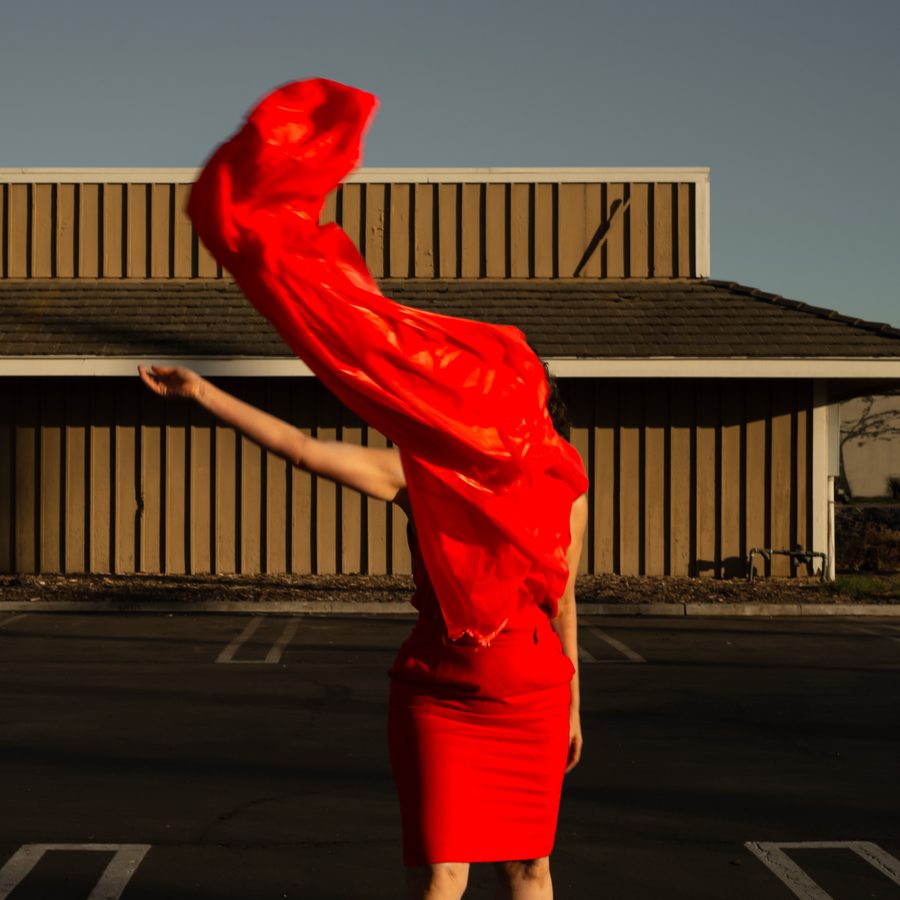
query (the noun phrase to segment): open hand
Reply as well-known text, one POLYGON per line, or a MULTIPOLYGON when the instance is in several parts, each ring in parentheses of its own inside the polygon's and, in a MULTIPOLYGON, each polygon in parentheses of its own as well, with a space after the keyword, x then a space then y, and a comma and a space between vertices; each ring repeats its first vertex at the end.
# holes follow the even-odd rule
POLYGON ((197 373, 185 367, 157 366, 146 367, 138 366, 139 375, 148 388, 158 395, 166 398, 177 397, 189 399, 197 399, 201 391, 202 379, 197 373))

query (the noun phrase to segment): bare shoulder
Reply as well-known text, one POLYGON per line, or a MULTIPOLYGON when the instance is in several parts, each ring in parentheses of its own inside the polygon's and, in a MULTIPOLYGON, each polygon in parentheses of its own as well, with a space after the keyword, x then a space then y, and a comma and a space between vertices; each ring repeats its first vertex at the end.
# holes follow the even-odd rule
POLYGON ((336 440, 323 441, 309 437, 304 443, 302 455, 297 464, 301 468, 361 492, 376 499, 395 502, 399 492, 407 487, 398 447, 372 448, 336 440))

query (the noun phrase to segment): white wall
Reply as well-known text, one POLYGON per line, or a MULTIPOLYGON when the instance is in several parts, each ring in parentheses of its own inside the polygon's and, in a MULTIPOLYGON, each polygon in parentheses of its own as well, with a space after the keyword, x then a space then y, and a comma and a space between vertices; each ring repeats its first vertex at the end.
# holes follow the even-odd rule
MULTIPOLYGON (((898 433, 887 439, 851 440, 844 444, 844 463, 852 494, 857 497, 888 496, 887 480, 888 476, 900 476, 900 396, 876 397, 871 409, 871 414, 888 413, 886 424, 898 433)), ((846 430, 849 424, 857 421, 865 405, 864 398, 858 398, 841 404, 841 424, 842 432, 846 430)))

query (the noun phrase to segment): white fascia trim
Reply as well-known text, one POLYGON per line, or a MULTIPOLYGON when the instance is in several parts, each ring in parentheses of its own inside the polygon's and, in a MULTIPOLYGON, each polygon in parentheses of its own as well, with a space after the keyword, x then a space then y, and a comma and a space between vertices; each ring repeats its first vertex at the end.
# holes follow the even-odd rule
MULTIPOLYGON (((585 359, 546 358, 551 372, 560 377, 611 378, 738 378, 897 379, 900 383, 900 359, 714 359, 666 358, 589 360, 585 359)), ((298 358, 246 357, 122 357, 0 356, 0 376, 111 376, 134 375, 138 365, 184 365, 203 375, 245 377, 309 377, 314 373, 298 358)))
MULTIPOLYGON (((709 167, 549 167, 527 168, 520 167, 384 168, 360 168, 348 176, 346 183, 635 183, 694 183, 698 185, 698 249, 705 245, 699 240, 701 219, 708 223, 708 201, 709 167), (707 199, 705 215, 701 210, 704 191, 707 199)), ((193 183, 201 171, 197 168, 85 168, 0 168, 0 182, 11 183, 193 183)))

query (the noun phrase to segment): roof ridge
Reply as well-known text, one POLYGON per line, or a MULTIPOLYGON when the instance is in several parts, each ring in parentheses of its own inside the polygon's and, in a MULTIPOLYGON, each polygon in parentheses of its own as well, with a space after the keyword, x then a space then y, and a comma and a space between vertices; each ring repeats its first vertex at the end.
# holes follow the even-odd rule
POLYGON ((874 322, 843 314, 838 311, 812 305, 802 301, 786 298, 781 295, 774 294, 734 282, 707 278, 702 282, 717 287, 724 287, 734 292, 776 305, 811 314, 817 317, 840 322, 868 331, 891 337, 900 338, 900 329, 886 323, 874 322))

